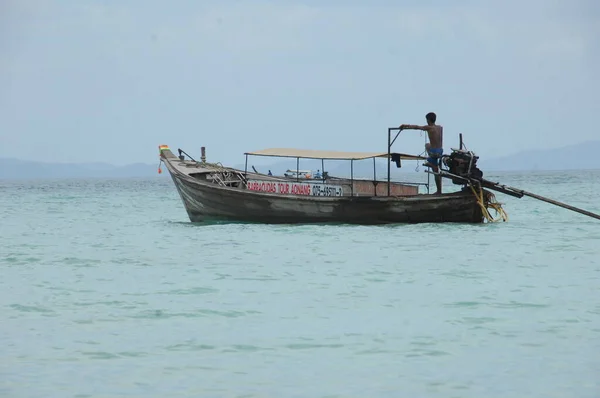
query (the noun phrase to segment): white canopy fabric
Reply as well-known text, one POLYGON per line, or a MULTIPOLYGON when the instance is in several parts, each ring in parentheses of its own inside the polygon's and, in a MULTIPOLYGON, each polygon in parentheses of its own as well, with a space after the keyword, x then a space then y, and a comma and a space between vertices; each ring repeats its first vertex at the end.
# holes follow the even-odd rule
MULTIPOLYGON (((379 157, 387 157, 387 153, 375 152, 348 152, 334 151, 312 150, 285 148, 270 148, 257 151, 244 153, 247 155, 260 156, 283 157, 319 159, 352 160, 360 160, 379 157)), ((402 160, 414 160, 425 159, 424 157, 402 154, 392 153, 392 154, 399 155, 402 160)))

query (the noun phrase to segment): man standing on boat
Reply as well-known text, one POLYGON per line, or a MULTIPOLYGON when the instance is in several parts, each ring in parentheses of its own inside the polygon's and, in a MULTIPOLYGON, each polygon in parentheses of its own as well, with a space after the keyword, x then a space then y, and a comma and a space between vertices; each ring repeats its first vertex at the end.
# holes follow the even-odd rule
MULTIPOLYGON (((425 143, 425 147, 428 157, 425 165, 432 168, 433 172, 438 172, 440 164, 441 157, 443 153, 443 127, 435 124, 436 120, 436 114, 430 111, 426 116, 427 125, 422 126, 403 124, 400 126, 400 130, 406 130, 406 129, 426 131, 428 133, 429 143, 425 143)), ((442 182, 440 176, 436 175, 435 180, 437 190, 435 194, 442 194, 442 182)))

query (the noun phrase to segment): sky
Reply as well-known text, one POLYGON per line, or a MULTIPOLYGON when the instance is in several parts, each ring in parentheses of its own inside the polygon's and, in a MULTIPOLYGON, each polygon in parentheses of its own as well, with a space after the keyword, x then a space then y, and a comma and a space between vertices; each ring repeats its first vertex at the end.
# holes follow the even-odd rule
MULTIPOLYGON (((458 146, 458 133, 463 133, 466 144, 482 158, 498 157, 527 149, 546 149, 600 138, 594 115, 600 114, 600 85, 597 73, 600 68, 600 3, 596 0, 464 0, 358 1, 354 0, 274 1, 152 1, 0 0, 0 157, 59 162, 108 162, 116 165, 158 162, 158 145, 165 144, 199 157, 201 145, 206 147, 208 160, 232 164, 243 162, 244 152, 273 147, 358 151, 387 151, 387 129, 404 123, 425 124, 424 114, 435 111, 445 133, 445 149, 458 146)), ((421 154, 425 138, 419 131, 403 131, 393 147, 394 151, 421 154)))

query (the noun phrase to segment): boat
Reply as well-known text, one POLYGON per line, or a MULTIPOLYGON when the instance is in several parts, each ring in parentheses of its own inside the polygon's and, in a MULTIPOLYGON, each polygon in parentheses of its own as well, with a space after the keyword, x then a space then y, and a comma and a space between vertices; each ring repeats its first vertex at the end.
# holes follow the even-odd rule
MULTIPOLYGON (((399 182, 390 180, 391 163, 401 168, 403 161, 425 161, 423 156, 391 152, 391 147, 399 133, 399 128, 388 128, 388 148, 386 152, 350 152, 280 148, 271 148, 245 153, 246 165, 244 170, 206 161, 206 147, 201 147, 201 160, 197 161, 180 148, 176 156, 167 145, 159 145, 159 156, 169 173, 179 194, 190 221, 194 223, 215 222, 236 222, 278 224, 338 223, 368 225, 406 223, 481 223, 492 219, 487 209, 491 206, 498 211, 499 206, 494 201, 493 194, 479 186, 479 191, 469 184, 464 184, 456 174, 453 183, 464 185, 462 190, 439 194, 419 193, 419 186, 424 185, 429 191, 429 177, 427 183, 399 182), (296 159, 297 168, 292 179, 290 175, 278 176, 248 170, 248 160, 249 156, 263 156, 296 159), (345 160, 351 163, 351 178, 331 176, 325 171, 324 160, 345 160), (354 161, 373 159, 373 179, 360 179, 353 176, 354 161), (323 165, 319 179, 300 171, 299 164, 300 159, 320 159, 323 165), (387 178, 377 179, 375 162, 379 157, 387 160, 387 178), (391 136, 394 130, 398 131, 393 141, 391 136)), ((444 160, 451 163, 454 155, 455 164, 463 151, 461 135, 461 150, 456 150, 444 160)), ((477 171, 471 155, 469 167, 477 171)))

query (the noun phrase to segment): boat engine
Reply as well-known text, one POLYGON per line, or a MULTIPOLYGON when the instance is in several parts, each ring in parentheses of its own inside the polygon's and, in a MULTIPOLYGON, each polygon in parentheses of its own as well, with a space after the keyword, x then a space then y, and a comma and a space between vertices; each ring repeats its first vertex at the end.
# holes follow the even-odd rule
MULTIPOLYGON (((453 149, 452 154, 443 156, 442 161, 448 168, 448 172, 462 178, 470 178, 480 180, 483 178, 483 173, 477 166, 477 160, 480 158, 470 151, 453 149)), ((457 185, 465 185, 464 179, 452 178, 452 182, 457 185)))

